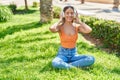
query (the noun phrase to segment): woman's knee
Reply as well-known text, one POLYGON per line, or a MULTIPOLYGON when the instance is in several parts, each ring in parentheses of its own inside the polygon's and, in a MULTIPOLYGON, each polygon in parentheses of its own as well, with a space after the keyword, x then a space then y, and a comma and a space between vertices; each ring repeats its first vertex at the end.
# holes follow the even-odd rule
POLYGON ((52 66, 55 67, 58 65, 56 60, 54 59, 52 62, 52 66))
POLYGON ((94 64, 95 60, 96 59, 92 56, 89 56, 89 61, 90 65, 94 64))
POLYGON ((60 60, 59 60, 55 58, 54 60, 53 58, 52 65, 52 66, 57 68, 57 66, 58 68, 60 64, 60 60))

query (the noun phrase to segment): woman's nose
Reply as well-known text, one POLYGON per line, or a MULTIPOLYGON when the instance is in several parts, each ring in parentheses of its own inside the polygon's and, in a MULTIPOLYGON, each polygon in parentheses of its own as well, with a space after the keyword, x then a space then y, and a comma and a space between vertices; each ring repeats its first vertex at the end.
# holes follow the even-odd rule
POLYGON ((73 14, 68 14, 68 16, 73 16, 73 14))

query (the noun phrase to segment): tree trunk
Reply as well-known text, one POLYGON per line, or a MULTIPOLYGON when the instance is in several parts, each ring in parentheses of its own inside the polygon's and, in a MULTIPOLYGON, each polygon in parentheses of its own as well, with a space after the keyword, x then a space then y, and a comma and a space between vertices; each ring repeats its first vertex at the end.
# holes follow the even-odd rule
POLYGON ((84 4, 85 2, 85 0, 81 0, 81 4, 84 4))
POLYGON ((27 0, 23 0, 25 1, 25 10, 28 10, 27 0))
POLYGON ((52 21, 53 15, 52 4, 52 0, 40 0, 40 22, 47 22, 52 21))
POLYGON ((118 10, 119 4, 119 0, 114 0, 113 5, 114 5, 113 8, 117 8, 118 10))

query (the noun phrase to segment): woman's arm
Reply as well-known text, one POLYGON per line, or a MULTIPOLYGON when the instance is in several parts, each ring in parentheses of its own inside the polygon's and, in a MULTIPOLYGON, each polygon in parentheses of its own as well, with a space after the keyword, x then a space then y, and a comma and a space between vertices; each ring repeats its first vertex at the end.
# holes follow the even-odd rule
POLYGON ((59 21, 57 22, 50 27, 49 28, 51 32, 58 32, 60 29, 60 25, 61 21, 59 21))
POLYGON ((86 33, 90 33, 92 30, 92 28, 86 24, 82 22, 80 22, 79 31, 79 32, 86 33))
POLYGON ((50 27, 49 28, 51 32, 56 32, 60 31, 60 28, 63 24, 63 17, 62 13, 60 13, 60 17, 59 21, 54 24, 50 27))
POLYGON ((79 32, 86 33, 90 33, 92 30, 92 28, 86 24, 80 21, 79 16, 78 18, 78 14, 77 12, 75 21, 78 25, 79 23, 79 29, 78 27, 79 31, 79 32))
POLYGON ((63 23, 63 17, 61 13, 60 16, 60 17, 59 21, 54 24, 50 27, 49 28, 51 32, 57 32, 61 29, 60 28, 63 23))

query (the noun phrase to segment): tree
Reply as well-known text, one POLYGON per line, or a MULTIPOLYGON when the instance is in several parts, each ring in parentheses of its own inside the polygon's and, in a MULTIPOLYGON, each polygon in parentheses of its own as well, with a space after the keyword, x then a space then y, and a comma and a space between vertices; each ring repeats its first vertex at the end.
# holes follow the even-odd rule
POLYGON ((114 0, 113 4, 114 4, 113 8, 117 8, 118 10, 119 4, 119 0, 114 0))
POLYGON ((51 21, 53 17, 52 4, 52 0, 40 0, 40 22, 47 22, 51 21))
POLYGON ((23 0, 25 1, 25 10, 28 10, 27 0, 23 0))
POLYGON ((85 0, 80 0, 82 5, 83 4, 85 3, 85 0))

